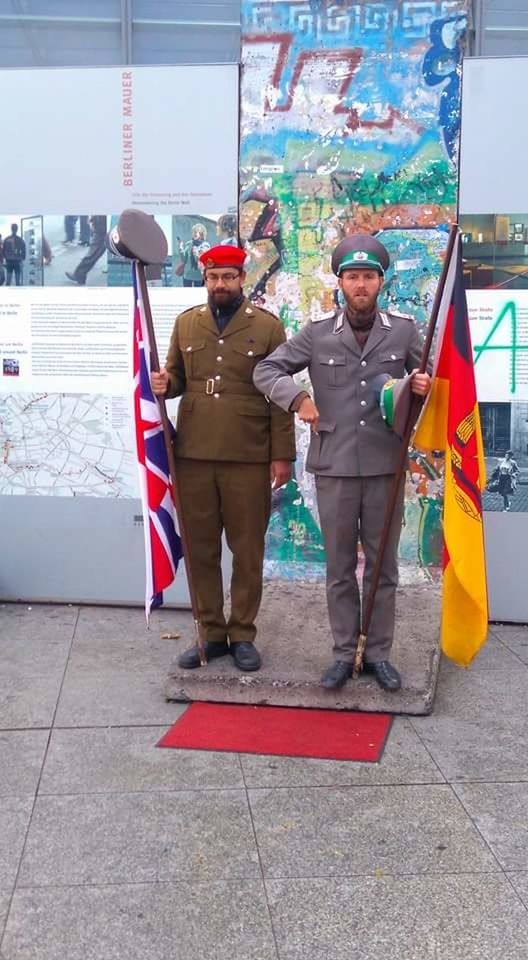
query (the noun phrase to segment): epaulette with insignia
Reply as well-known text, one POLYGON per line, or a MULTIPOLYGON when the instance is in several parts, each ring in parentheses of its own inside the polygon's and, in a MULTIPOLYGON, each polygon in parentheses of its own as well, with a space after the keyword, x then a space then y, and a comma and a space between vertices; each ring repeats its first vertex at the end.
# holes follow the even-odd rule
POLYGON ((328 313, 317 316, 310 316, 310 322, 315 324, 320 323, 326 321, 332 321, 336 319, 339 315, 340 311, 333 311, 332 313, 328 313))
POLYGON ((259 305, 255 304, 251 301, 248 301, 253 309, 264 313, 276 320, 280 319, 276 314, 266 308, 259 305))
POLYGON ((412 321, 416 320, 414 316, 397 310, 391 308, 388 312, 392 316, 412 321))
POLYGON ((190 307, 189 307, 182 311, 179 315, 180 317, 192 312, 193 311, 202 307, 202 306, 206 307, 207 305, 196 304, 190 307))

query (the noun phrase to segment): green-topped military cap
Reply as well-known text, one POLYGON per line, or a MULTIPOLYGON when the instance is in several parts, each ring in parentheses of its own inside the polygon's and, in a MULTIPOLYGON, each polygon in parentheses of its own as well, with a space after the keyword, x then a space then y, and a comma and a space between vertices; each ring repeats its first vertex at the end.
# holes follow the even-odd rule
MULTIPOLYGON (((381 414, 385 422, 399 438, 403 437, 409 418, 412 399, 412 392, 411 387, 412 377, 408 375, 399 379, 393 379, 387 374, 381 374, 373 379, 372 384, 375 398, 378 403, 381 414)), ((415 411, 417 416, 420 408, 415 411)))
POLYGON ((389 265, 390 259, 388 251, 380 241, 368 234, 354 234, 343 239, 336 247, 332 255, 331 264, 334 274, 339 277, 344 270, 361 268, 370 269, 375 269, 383 276, 389 265))

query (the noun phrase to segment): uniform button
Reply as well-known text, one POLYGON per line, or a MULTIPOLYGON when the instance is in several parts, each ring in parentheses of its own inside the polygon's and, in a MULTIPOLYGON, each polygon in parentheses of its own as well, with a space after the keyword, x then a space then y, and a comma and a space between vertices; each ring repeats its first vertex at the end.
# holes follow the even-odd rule
POLYGON ((216 381, 218 381, 222 378, 221 377, 220 375, 216 375, 215 378, 216 381))
POLYGON ((190 352, 192 351, 192 347, 190 346, 189 346, 186 348, 186 352, 190 352))
POLYGON ((218 362, 222 361, 223 357, 220 355, 219 354, 216 358, 216 359, 218 362))
POLYGON ((224 339, 219 339, 218 342, 221 345, 225 344, 224 343, 224 339))
POLYGON ((334 364, 334 358, 330 358, 329 360, 329 364, 332 365, 334 364))
POLYGON ((364 407, 365 405, 366 407, 366 400, 361 400, 360 405, 364 407))
POLYGON ((366 360, 362 360, 360 365, 363 367, 365 367, 367 364, 366 360))
POLYGON ((217 399, 218 399, 220 395, 218 394, 220 393, 214 393, 214 398, 217 399))
POLYGON ((361 426, 365 426, 366 424, 365 420, 360 420, 360 424, 361 426))
POLYGON ((366 382, 365 380, 361 380, 360 383, 361 387, 365 387, 366 386, 366 382))
POLYGON ((392 354, 391 355, 391 360, 396 360, 396 355, 392 354))
POLYGON ((248 352, 248 356, 253 356, 254 354, 252 350, 249 350, 248 352))

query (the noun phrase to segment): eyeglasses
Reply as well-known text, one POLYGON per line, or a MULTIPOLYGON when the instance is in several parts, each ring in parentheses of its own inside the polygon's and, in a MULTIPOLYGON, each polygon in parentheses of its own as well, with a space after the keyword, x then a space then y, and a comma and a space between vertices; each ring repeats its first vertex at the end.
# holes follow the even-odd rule
POLYGON ((235 281, 240 277, 240 273, 229 272, 218 275, 207 272, 205 275, 205 281, 214 285, 220 282, 230 283, 235 281))

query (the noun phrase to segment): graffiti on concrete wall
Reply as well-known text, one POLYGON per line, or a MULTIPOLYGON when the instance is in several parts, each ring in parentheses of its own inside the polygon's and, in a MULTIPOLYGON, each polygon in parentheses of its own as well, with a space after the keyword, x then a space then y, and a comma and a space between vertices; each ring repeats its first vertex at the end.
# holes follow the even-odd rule
MULTIPOLYGON (((421 326, 426 322, 433 299, 449 224, 455 218, 461 59, 467 19, 467 0, 386 0, 382 2, 351 2, 336 0, 243 0, 243 55, 241 129, 241 193, 240 232, 250 254, 249 282, 253 297, 280 315, 288 331, 295 332, 303 323, 331 313, 336 307, 335 279, 330 270, 330 253, 337 242, 351 232, 376 233, 392 254, 383 303, 413 313, 421 326)), ((278 497, 268 537, 267 570, 273 572, 275 563, 292 576, 318 576, 323 562, 313 484, 302 468, 308 437, 300 430, 296 483, 278 497)), ((402 557, 420 569, 439 560, 440 465, 416 457, 409 474, 406 525, 401 544, 402 557)))

